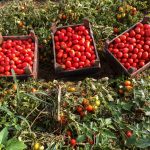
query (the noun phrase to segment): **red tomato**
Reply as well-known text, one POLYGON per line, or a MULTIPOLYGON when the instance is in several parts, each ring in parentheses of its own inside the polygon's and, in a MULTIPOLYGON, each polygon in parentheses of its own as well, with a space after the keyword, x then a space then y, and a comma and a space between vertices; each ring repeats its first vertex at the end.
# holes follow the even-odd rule
POLYGON ((132 135, 132 132, 131 131, 127 131, 126 134, 126 135, 129 139, 132 135))
POLYGON ((124 48, 125 44, 123 43, 118 43, 117 47, 120 48, 124 48))
POLYGON ((120 38, 121 41, 125 41, 126 40, 126 36, 125 35, 121 35, 120 38))
POLYGON ((69 32, 72 32, 73 28, 72 30, 72 27, 67 27, 67 31, 69 32))
POLYGON ((84 66, 86 67, 90 67, 90 61, 87 59, 86 58, 84 66))
POLYGON ((136 59, 137 58, 137 54, 133 54, 131 57, 132 59, 136 59))
POLYGON ((128 45, 129 51, 133 51, 134 47, 133 45, 129 45, 129 47, 128 45))
POLYGON ((89 35, 89 31, 87 29, 83 31, 84 35, 89 35))
POLYGON ((80 58, 80 59, 83 63, 86 59, 86 56, 83 56, 83 54, 80 58))
POLYGON ((142 55, 142 59, 147 60, 148 58, 148 54, 149 56, 148 52, 143 52, 142 55))
POLYGON ((61 58, 63 55, 62 51, 61 53, 60 51, 57 55, 58 58, 61 58))
POLYGON ((137 54, 139 50, 136 48, 134 48, 133 53, 137 54))
POLYGON ((137 58, 140 59, 142 56, 142 52, 140 52, 137 54, 137 58))
POLYGON ((86 57, 89 58, 91 57, 91 53, 87 52, 85 52, 86 57))
POLYGON ((71 61, 66 61, 66 67, 69 68, 72 66, 71 61))
POLYGON ((0 66, 0 73, 4 73, 5 68, 2 66, 0 66))
POLYGON ((129 49, 127 48, 123 48, 122 52, 124 53, 128 53, 129 49))
POLYGON ((71 139, 70 142, 71 145, 74 146, 76 145, 76 140, 75 139, 71 139))
POLYGON ((140 33, 140 27, 137 27, 134 29, 136 33, 140 33))
POLYGON ((79 62, 79 58, 78 57, 74 57, 73 60, 75 62, 79 62))
POLYGON ((128 60, 126 58, 122 58, 121 62, 124 63, 128 60))
POLYGON ((149 45, 144 45, 143 48, 145 50, 149 50, 150 46, 149 48, 149 45))
POLYGON ((115 43, 120 43, 121 42, 120 38, 116 38, 115 41, 115 43))
POLYGON ((120 58, 124 55, 123 54, 122 52, 118 52, 117 55, 118 58, 120 58))
POLYGON ((145 31, 145 36, 150 37, 150 29, 149 29, 145 31))
POLYGON ((144 29, 150 29, 150 25, 148 24, 144 24, 144 29))
POLYGON ((75 51, 74 50, 70 50, 69 53, 70 57, 74 57, 75 55, 75 51))
POLYGON ((137 26, 137 27, 142 28, 144 27, 142 23, 138 23, 137 26))
POLYGON ((127 62, 126 61, 125 66, 128 70, 130 68, 130 64, 127 62))
POLYGON ((137 64, 135 63, 133 63, 132 66, 133 67, 137 68, 137 64))
POLYGON ((128 58, 129 57, 128 53, 124 53, 123 56, 124 58, 128 58))
POLYGON ((117 49, 113 49, 113 53, 118 53, 120 51, 117 49))
POLYGON ((75 56, 79 58, 81 57, 81 52, 77 52, 79 51, 75 52, 75 56))
POLYGON ((10 66, 8 65, 9 66, 5 66, 4 70, 6 71, 10 71, 10 66))
POLYGON ((150 40, 147 40, 145 43, 145 44, 150 46, 150 40))
POLYGON ((142 45, 140 44, 138 44, 137 43, 136 48, 141 49, 142 47, 142 45))
POLYGON ((135 38, 131 38, 129 42, 132 44, 136 42, 136 39, 135 38))
POLYGON ((82 25, 78 27, 78 30, 82 31, 86 29, 84 25, 83 27, 82 25))
POLYGON ((79 45, 75 45, 72 47, 75 51, 79 51, 80 50, 80 46, 79 45))
POLYGON ((73 67, 78 68, 79 67, 79 63, 75 62, 74 64, 73 62, 73 67))
POLYGON ((78 44, 80 42, 77 40, 73 40, 72 43, 74 44, 78 44))
POLYGON ((133 60, 134 59, 130 58, 126 61, 128 61, 129 64, 130 62, 130 66, 133 62, 133 60))
POLYGON ((80 50, 81 52, 85 51, 85 47, 84 46, 80 46, 80 50))
POLYGON ((136 34, 135 38, 137 39, 137 40, 141 38, 141 34, 136 34))
POLYGON ((140 67, 142 67, 146 64, 145 63, 144 61, 140 61, 139 64, 140 67))
POLYGON ((129 33, 130 38, 131 37, 134 37, 135 35, 136 34, 134 30, 131 30, 129 33))
POLYGON ((84 66, 85 63, 82 61, 80 61, 79 64, 79 66, 84 66))

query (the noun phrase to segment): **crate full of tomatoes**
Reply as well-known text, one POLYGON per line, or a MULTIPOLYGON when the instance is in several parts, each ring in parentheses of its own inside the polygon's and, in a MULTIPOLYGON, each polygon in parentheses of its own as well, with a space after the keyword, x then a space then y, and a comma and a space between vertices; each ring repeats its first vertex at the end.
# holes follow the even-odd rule
POLYGON ((12 69, 13 69, 15 73, 17 78, 24 79, 25 79, 28 77, 30 77, 37 78, 38 66, 38 40, 33 31, 30 31, 32 32, 28 35, 18 36, 1 36, 0 39, 0 77, 12 78, 12 69))
POLYGON ((95 43, 90 23, 87 19, 84 19, 82 24, 72 25, 60 27, 56 27, 56 25, 53 25, 52 30, 53 47, 54 57, 54 67, 56 75, 68 76, 69 75, 78 75, 94 73, 100 69, 100 62, 95 43))
POLYGON ((142 21, 139 22, 133 26, 129 29, 124 32, 120 35, 115 38, 111 41, 107 41, 106 44, 105 51, 112 65, 115 66, 115 69, 120 72, 120 71, 130 76, 134 76, 138 73, 141 72, 150 66, 150 22, 149 24, 150 18, 148 17, 144 17, 142 21))

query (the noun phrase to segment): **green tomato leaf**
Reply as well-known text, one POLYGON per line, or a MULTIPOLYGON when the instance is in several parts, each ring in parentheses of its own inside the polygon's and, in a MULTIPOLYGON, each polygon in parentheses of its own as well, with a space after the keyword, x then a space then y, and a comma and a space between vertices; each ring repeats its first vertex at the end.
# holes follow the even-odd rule
POLYGON ((8 130, 6 126, 0 133, 0 144, 5 144, 8 138, 8 130))
POLYGON ((103 132, 103 135, 108 137, 111 138, 116 139, 116 135, 115 137, 114 133, 107 129, 106 128, 103 132))
POLYGON ((13 138, 9 140, 8 141, 6 145, 6 150, 23 150, 27 147, 26 146, 23 141, 20 141, 15 138, 13 138))
POLYGON ((136 143, 136 136, 135 135, 131 135, 133 136, 127 139, 127 145, 131 145, 136 143))
POLYGON ((131 107, 132 107, 132 103, 126 103, 122 102, 121 104, 123 109, 129 111, 130 111, 131 107))
POLYGON ((86 136, 84 135, 79 135, 76 140, 77 140, 78 143, 81 143, 85 141, 86 140, 86 136))
POLYGON ((141 140, 137 141, 136 146, 140 148, 146 148, 150 146, 150 138, 145 138, 147 139, 139 139, 141 140))

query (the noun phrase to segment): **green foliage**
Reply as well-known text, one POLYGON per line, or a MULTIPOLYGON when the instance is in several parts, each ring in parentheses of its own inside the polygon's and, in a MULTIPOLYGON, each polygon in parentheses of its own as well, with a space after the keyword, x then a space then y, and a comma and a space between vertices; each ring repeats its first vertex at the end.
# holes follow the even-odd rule
POLYGON ((9 129, 5 128, 0 132, 0 149, 9 150, 15 150, 13 149, 18 150, 22 150, 26 149, 26 146, 23 141, 20 141, 17 139, 15 137, 8 140, 8 130, 9 129))

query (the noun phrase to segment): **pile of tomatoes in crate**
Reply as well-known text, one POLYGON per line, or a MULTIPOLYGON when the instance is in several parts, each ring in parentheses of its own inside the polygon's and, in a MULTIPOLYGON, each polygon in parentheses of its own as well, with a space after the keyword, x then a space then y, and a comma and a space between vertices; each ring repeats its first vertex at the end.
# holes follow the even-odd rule
POLYGON ((116 57, 121 64, 127 69, 133 67, 136 69, 138 69, 142 67, 149 62, 150 58, 150 24, 148 24, 138 23, 134 28, 116 38, 112 43, 110 43, 108 50, 112 53, 114 57, 116 57))
POLYGON ((61 65, 62 68, 66 70, 74 70, 86 67, 89 67, 94 65, 96 57, 95 50, 93 43, 93 40, 88 29, 83 25, 79 25, 81 26, 69 27, 61 29, 60 29, 56 32, 54 37, 56 53, 56 62, 61 65))
POLYGON ((0 74, 1 76, 6 75, 6 76, 11 75, 11 69, 13 69, 17 75, 20 75, 25 74, 25 69, 27 66, 31 68, 32 70, 34 54, 35 47, 35 43, 31 40, 33 39, 21 40, 13 40, 9 39, 4 41, 3 42, 0 48, 0 74))

